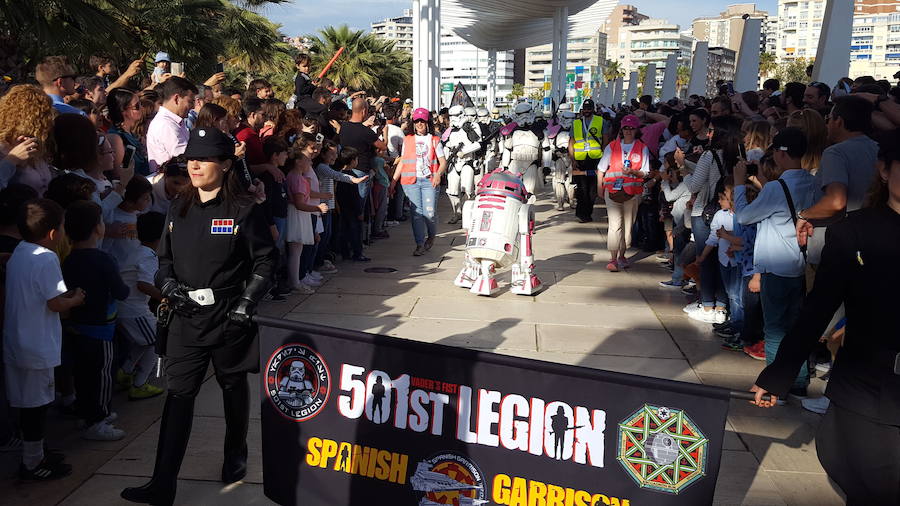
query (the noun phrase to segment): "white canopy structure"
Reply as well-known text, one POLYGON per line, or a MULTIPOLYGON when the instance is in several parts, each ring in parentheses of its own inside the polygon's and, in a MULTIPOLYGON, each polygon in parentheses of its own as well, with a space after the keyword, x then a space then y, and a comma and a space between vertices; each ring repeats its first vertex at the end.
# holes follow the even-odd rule
POLYGON ((468 42, 489 52, 489 66, 495 67, 489 71, 489 104, 493 104, 495 85, 490 76, 495 76, 496 51, 518 49, 549 43, 553 43, 552 64, 553 97, 558 98, 564 88, 566 68, 566 43, 569 37, 592 35, 611 13, 618 0, 413 0, 414 51, 414 102, 421 107, 435 108, 438 103, 440 79, 440 28, 449 29, 468 42))

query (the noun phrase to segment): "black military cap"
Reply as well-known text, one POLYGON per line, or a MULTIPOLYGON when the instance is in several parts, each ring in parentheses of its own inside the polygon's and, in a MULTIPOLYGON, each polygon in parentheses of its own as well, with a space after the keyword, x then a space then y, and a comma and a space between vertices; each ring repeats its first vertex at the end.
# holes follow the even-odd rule
POLYGON ((201 127, 194 129, 191 133, 184 155, 189 160, 216 157, 234 157, 235 147, 233 140, 228 136, 216 128, 201 127))
POLYGON ((581 110, 589 109, 593 112, 595 109, 595 105, 593 100, 591 99, 586 99, 582 104, 581 110))

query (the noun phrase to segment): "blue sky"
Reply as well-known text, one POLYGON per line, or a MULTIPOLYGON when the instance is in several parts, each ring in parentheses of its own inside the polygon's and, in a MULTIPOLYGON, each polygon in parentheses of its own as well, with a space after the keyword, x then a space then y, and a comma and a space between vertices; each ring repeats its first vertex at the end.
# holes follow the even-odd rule
MULTIPOLYGON (((288 35, 296 35, 312 33, 323 26, 345 24, 357 29, 368 29, 372 21, 400 15, 405 8, 410 8, 412 4, 410 0, 294 0, 292 3, 268 7, 262 13, 275 22, 283 25, 282 31, 288 35)), ((664 18, 681 25, 683 30, 689 28, 693 18, 703 16, 714 15, 723 10, 728 4, 739 3, 739 0, 691 0, 687 2, 668 0, 631 0, 627 2, 637 6, 639 11, 654 17, 664 18)), ((777 10, 777 0, 760 0, 755 2, 759 8, 775 14, 777 10)))

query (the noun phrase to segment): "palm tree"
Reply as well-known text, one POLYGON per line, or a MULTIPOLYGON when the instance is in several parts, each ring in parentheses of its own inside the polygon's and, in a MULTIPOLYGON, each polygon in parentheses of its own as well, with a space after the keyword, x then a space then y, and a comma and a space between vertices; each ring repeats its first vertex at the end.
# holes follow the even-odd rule
POLYGON ((327 73, 327 77, 336 83, 358 90, 368 90, 390 95, 410 87, 412 79, 412 63, 409 54, 395 48, 393 41, 383 40, 361 30, 351 30, 346 24, 338 27, 326 27, 319 30, 319 34, 310 36, 312 43, 309 51, 312 59, 312 70, 317 73, 322 70, 341 47, 345 49, 327 73))
POLYGON ((645 94, 651 94, 643 90, 643 86, 645 81, 647 70, 647 65, 642 65, 638 67, 638 97, 639 97, 645 94))
POLYGON ((767 77, 775 73, 778 68, 778 63, 775 54, 767 52, 763 52, 760 54, 759 67, 759 72, 762 77, 767 77))
POLYGON ((184 62, 188 77, 199 78, 208 76, 218 58, 228 58, 240 54, 257 66, 264 67, 272 60, 279 60, 278 52, 283 52, 278 27, 248 9, 284 0, 222 0, 49 0, 0 0, 0 71, 6 72, 9 68, 18 69, 17 77, 26 73, 43 57, 52 54, 67 55, 72 62, 85 68, 91 54, 108 54, 124 64, 142 55, 145 59, 160 50, 166 50, 175 61, 184 62))
POLYGON ((691 76, 691 70, 688 66, 681 65, 677 67, 676 74, 676 95, 680 95, 681 90, 685 88, 689 84, 691 76))
POLYGON ((612 81, 620 77, 624 77, 625 73, 620 63, 616 61, 607 61, 606 67, 603 72, 603 76, 606 81, 612 81))

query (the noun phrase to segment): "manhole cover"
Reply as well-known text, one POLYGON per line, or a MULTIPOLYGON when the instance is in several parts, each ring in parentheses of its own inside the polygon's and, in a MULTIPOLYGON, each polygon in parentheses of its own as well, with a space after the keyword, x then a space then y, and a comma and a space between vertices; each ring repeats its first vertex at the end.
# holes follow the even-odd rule
POLYGON ((372 267, 364 269, 364 272, 369 273, 392 273, 397 271, 397 268, 385 267, 372 267))

